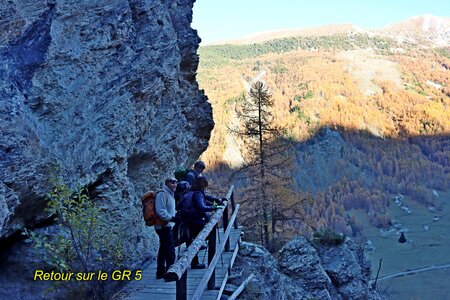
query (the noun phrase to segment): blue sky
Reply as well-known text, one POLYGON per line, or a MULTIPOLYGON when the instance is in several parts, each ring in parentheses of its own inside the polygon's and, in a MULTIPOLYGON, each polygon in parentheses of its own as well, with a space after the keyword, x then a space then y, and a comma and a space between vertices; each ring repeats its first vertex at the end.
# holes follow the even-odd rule
POLYGON ((448 17, 450 13, 450 0, 311 0, 307 1, 299 0, 196 0, 194 5, 193 28, 198 30, 203 43, 233 39, 246 36, 254 33, 279 29, 314 27, 324 25, 350 23, 369 29, 380 28, 388 24, 404 20, 412 16, 428 14, 448 17))

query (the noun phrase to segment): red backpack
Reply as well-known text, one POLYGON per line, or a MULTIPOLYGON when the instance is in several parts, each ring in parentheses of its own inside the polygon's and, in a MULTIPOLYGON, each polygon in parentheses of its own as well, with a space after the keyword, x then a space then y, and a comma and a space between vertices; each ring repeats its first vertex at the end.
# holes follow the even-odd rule
POLYGON ((157 191, 158 192, 151 191, 144 194, 141 199, 144 220, 147 226, 160 225, 164 225, 168 222, 163 220, 156 214, 155 201, 157 193, 161 192, 165 192, 161 190, 157 191))

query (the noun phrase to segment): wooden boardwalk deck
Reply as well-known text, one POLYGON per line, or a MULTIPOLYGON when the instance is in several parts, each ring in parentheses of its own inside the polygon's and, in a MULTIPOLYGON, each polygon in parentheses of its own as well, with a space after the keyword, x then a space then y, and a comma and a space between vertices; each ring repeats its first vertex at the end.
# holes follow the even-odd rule
MULTIPOLYGON (((156 261, 154 261, 142 271, 143 276, 140 281, 133 281, 123 288, 121 292, 114 299, 141 300, 176 300, 176 282, 166 282, 162 279, 156 280, 156 261)), ((239 247, 238 243, 241 235, 241 229, 232 229, 230 236, 230 252, 222 252, 222 258, 217 265, 215 273, 216 283, 216 290, 205 290, 201 298, 206 300, 219 299, 228 278, 229 272, 234 262, 239 247)), ((198 285, 207 269, 201 270, 196 270, 188 269, 187 274, 187 299, 191 299, 198 285)), ((199 260, 207 264, 208 257, 207 250, 201 250, 199 253, 199 260)), ((222 240, 223 229, 219 229, 219 236, 217 239, 217 247, 222 240)), ((183 255, 185 248, 183 244, 179 255, 183 255)), ((175 250, 178 254, 178 249, 175 250)))

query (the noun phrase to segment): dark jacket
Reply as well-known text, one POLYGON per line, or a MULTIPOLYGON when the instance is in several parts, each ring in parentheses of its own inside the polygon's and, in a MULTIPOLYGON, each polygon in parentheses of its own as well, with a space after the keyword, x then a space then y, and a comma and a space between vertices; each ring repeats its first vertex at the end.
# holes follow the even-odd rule
POLYGON ((207 196, 206 196, 204 191, 194 191, 193 196, 193 204, 195 209, 197 213, 197 218, 194 218, 191 222, 193 223, 205 225, 210 219, 210 215, 206 213, 209 212, 214 211, 214 210, 213 206, 209 204, 206 200, 207 196))
POLYGON ((194 181, 198 176, 199 174, 194 170, 189 170, 186 176, 185 181, 189 182, 189 185, 192 186, 194 182, 194 181))
MULTIPOLYGON (((199 175, 195 170, 189 170, 189 172, 187 173, 185 181, 189 182, 190 186, 192 186, 195 180, 199 175)), ((210 195, 206 195, 204 191, 203 192, 204 197, 207 201, 205 202, 209 205, 212 205, 213 203, 214 202, 219 203, 220 201, 220 199, 210 195)))
POLYGON ((191 223, 203 225, 209 221, 210 217, 207 213, 214 210, 213 206, 207 204, 205 197, 204 191, 190 191, 185 194, 179 204, 177 208, 181 212, 181 216, 184 221, 191 223))

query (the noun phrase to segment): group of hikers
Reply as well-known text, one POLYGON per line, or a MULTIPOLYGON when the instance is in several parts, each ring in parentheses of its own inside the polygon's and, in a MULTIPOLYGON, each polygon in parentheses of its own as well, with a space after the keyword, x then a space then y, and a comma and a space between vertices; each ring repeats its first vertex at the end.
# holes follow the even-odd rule
MULTIPOLYGON (((208 181, 202 174, 206 166, 203 161, 197 161, 194 165, 193 169, 187 171, 186 175, 178 181, 175 177, 171 175, 166 178, 161 192, 157 192, 155 200, 155 211, 157 216, 164 221, 164 224, 155 225, 155 230, 159 238, 160 245, 157 257, 157 265, 156 278, 160 280, 175 261, 175 246, 185 242, 187 247, 193 242, 195 238, 201 231, 210 218, 208 213, 222 207, 223 202, 226 198, 219 199, 206 194, 205 191, 208 186, 208 181)), ((205 264, 200 263, 197 254, 191 262, 191 269, 202 269, 206 268, 205 264)))

